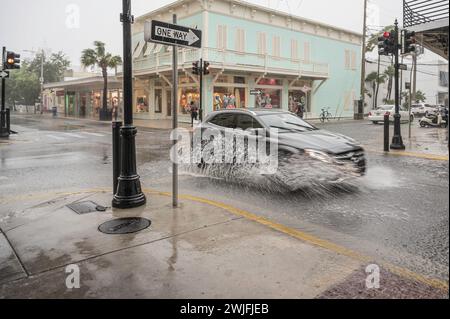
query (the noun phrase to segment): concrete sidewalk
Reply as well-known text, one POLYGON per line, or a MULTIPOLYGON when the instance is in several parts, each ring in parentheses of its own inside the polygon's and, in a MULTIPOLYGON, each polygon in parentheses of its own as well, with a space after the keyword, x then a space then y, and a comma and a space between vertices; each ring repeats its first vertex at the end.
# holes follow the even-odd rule
POLYGON ((221 298, 312 298, 324 292, 333 284, 338 283, 362 265, 359 261, 300 241, 292 237, 234 214, 227 209, 190 199, 183 199, 179 209, 171 208, 171 198, 165 194, 147 193, 148 201, 147 207, 129 210, 112 210, 79 215, 65 206, 70 203, 89 200, 102 205, 110 205, 111 193, 93 190, 72 193, 42 194, 2 200, 2 214, 0 220, 0 298, 221 298), (128 216, 149 218, 152 222, 149 228, 138 233, 125 235, 106 235, 98 231, 97 227, 104 222, 115 218, 128 216), (80 268, 81 285, 80 289, 66 289, 66 265, 75 264, 80 268))
MULTIPOLYGON (((112 195, 105 190, 84 190, 77 191, 27 195, 0 199, 0 298, 316 298, 330 298, 368 296, 372 298, 380 297, 377 291, 361 295, 361 291, 365 291, 366 267, 371 260, 356 253, 285 226, 276 224, 248 212, 206 199, 182 196, 180 208, 172 208, 170 194, 147 190, 148 203, 146 207, 128 210, 109 209, 105 212, 96 212, 79 215, 65 206, 71 203, 89 200, 108 207, 112 195), (123 235, 107 235, 98 231, 98 226, 108 220, 130 216, 149 218, 152 222, 150 227, 138 233, 123 235), (66 267, 75 264, 80 268, 80 289, 68 289, 66 267)), ((403 286, 412 287, 415 296, 445 298, 448 294, 448 286, 424 280, 399 269, 395 275, 395 290, 389 289, 390 281, 385 283, 381 297, 409 297, 403 286)))

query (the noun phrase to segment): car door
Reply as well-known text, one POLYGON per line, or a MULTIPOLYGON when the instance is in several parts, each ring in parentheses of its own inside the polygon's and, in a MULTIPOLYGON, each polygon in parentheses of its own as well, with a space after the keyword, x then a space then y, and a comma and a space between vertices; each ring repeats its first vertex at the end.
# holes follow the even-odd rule
MULTIPOLYGON (((262 138, 262 132, 255 131, 259 129, 263 129, 263 127, 256 118, 250 115, 246 114, 236 114, 236 129, 235 134, 236 136, 240 135, 244 142, 244 148, 245 160, 248 161, 250 157, 256 156, 257 148, 251 148, 257 146, 258 140, 262 138), (249 147, 249 142, 253 146, 249 147)), ((235 147, 235 152, 239 154, 239 146, 237 150, 235 147)))

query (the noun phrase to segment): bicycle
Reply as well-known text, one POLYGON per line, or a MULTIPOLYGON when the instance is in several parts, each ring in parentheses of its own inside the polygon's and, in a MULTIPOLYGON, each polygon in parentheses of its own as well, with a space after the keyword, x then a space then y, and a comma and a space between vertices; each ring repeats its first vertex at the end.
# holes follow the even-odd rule
POLYGON ((329 108, 325 109, 326 108, 322 108, 321 110, 320 119, 320 120, 323 124, 325 121, 325 120, 329 121, 330 119, 331 117, 332 119, 332 115, 329 111, 328 112, 329 108))

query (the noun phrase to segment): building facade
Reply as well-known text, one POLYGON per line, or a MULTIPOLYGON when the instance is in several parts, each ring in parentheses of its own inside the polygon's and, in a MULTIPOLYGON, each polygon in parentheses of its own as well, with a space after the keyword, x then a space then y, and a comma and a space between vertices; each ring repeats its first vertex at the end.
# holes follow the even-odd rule
MULTIPOLYGON (((52 107, 57 107, 57 113, 69 117, 99 119, 100 113, 103 103, 103 86, 104 84, 102 75, 90 77, 68 80, 56 83, 49 83, 44 85, 43 100, 43 104, 44 110, 51 111, 52 107)), ((108 86, 107 101, 108 109, 111 113, 115 109, 119 111, 121 108, 123 98, 122 93, 122 82, 112 75, 108 79, 108 86)))
POLYGON ((237 0, 180 0, 136 19, 133 29, 134 112, 136 118, 149 119, 170 119, 172 115, 171 99, 172 85, 172 46, 144 42, 144 21, 155 20, 171 22, 173 14, 177 14, 179 24, 200 29, 203 33, 201 50, 178 48, 179 76, 177 107, 180 121, 189 121, 189 106, 192 102, 198 105, 200 96, 198 77, 192 74, 192 63, 202 58, 210 63, 210 74, 204 77, 203 100, 205 114, 224 107, 261 107, 294 110, 299 102, 305 106, 307 118, 318 117, 322 108, 328 108, 335 117, 353 117, 355 100, 359 99, 362 36, 356 33, 237 0), (262 94, 251 95, 255 89, 262 94))

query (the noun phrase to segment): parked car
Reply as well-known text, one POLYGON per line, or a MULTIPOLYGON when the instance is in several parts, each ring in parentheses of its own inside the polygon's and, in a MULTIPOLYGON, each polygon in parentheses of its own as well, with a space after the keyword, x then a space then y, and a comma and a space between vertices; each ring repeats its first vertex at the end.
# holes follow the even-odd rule
MULTIPOLYGON (((368 120, 375 124, 377 124, 380 122, 384 122, 384 115, 387 114, 389 115, 389 119, 392 123, 394 121, 395 107, 394 105, 381 105, 383 106, 379 106, 376 110, 371 111, 368 116, 368 120)), ((400 109, 399 113, 401 117, 400 120, 402 122, 409 122, 409 121, 413 122, 415 117, 413 113, 409 114, 409 112, 406 108, 402 107, 400 107, 400 109)))
POLYGON ((411 113, 414 114, 415 117, 417 117, 428 114, 428 113, 432 113, 436 111, 436 107, 429 104, 421 103, 411 104, 411 113))
POLYGON ((203 132, 207 129, 218 130, 224 137, 226 129, 234 129, 235 134, 244 134, 246 139, 258 137, 260 130, 264 130, 269 138, 277 138, 279 158, 284 161, 292 161, 293 165, 287 165, 292 171, 286 175, 293 176, 299 176, 323 180, 331 182, 364 175, 366 171, 366 162, 364 149, 352 138, 339 134, 320 129, 305 121, 293 113, 287 111, 271 109, 232 109, 213 112, 209 114, 201 125, 197 129, 203 132), (277 129, 279 133, 275 133, 269 129, 277 129), (301 169, 305 171, 305 174, 300 173, 301 169))

